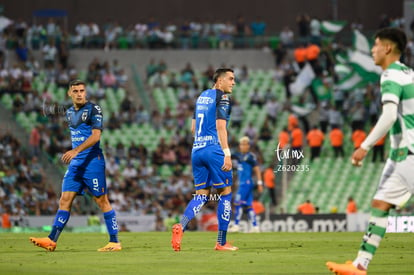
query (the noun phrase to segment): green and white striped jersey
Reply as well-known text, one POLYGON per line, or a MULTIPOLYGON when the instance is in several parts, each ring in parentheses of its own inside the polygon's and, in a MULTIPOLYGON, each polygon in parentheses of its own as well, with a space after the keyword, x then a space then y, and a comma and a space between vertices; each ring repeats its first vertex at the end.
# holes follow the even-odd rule
POLYGON ((396 161, 401 161, 407 158, 408 147, 414 148, 414 71, 399 61, 393 63, 382 73, 380 82, 381 84, 382 103, 393 102, 398 105, 398 118, 390 130, 390 150, 389 159, 396 161))

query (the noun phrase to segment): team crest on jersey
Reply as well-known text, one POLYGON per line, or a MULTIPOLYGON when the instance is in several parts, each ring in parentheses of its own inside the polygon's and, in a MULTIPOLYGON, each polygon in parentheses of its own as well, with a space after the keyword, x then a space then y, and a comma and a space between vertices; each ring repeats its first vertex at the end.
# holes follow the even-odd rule
POLYGON ((223 94, 221 98, 223 99, 221 100, 229 100, 229 98, 227 94, 223 94))
POLYGON ((88 116, 88 110, 85 110, 82 114, 82 121, 86 121, 86 120, 88 116))

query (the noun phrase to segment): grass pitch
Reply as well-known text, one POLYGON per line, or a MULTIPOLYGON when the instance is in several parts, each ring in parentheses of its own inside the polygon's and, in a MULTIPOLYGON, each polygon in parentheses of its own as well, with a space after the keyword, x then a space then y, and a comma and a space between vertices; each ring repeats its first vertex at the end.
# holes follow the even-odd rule
MULTIPOLYGON (((0 233, 0 274, 157 274, 330 274, 324 265, 327 260, 343 262, 354 258, 363 233, 258 233, 254 234, 228 233, 228 240, 241 249, 235 252, 214 251, 216 234, 204 232, 185 232, 181 252, 174 252, 170 245, 170 233, 165 232, 137 233, 121 233, 120 238, 123 245, 123 251, 108 253, 97 252, 96 249, 107 244, 107 235, 94 233, 67 233, 63 232, 59 240, 57 248, 54 252, 48 252, 29 243, 29 234, 0 233)), ((403 234, 387 234, 370 266, 369 274, 414 274, 414 240, 412 232, 403 234)), ((44 235, 35 234, 38 238, 44 235)))

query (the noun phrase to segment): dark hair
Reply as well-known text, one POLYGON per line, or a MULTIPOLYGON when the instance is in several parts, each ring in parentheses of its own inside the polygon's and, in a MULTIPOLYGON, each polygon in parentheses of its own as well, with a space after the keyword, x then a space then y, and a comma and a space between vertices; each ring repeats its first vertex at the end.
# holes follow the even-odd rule
POLYGON ((395 43, 400 54, 402 54, 405 50, 407 42, 407 38, 406 35, 402 29, 396 28, 388 27, 390 28, 385 28, 380 30, 375 34, 375 38, 377 38, 381 40, 390 40, 390 41, 395 43))
POLYGON ((234 71, 232 69, 228 68, 220 68, 216 70, 213 76, 213 82, 216 83, 219 77, 228 72, 230 72, 234 73, 234 71))
POLYGON ((69 86, 69 90, 72 86, 83 85, 86 87, 86 83, 84 81, 78 79, 70 81, 69 86))

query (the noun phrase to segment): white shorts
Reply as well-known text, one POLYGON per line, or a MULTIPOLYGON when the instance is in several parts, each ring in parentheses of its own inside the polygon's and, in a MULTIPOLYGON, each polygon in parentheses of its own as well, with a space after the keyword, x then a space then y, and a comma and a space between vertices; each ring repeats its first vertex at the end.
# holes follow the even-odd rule
POLYGON ((414 192, 414 155, 409 155, 404 161, 397 162, 387 159, 385 166, 383 170, 378 188, 374 197, 375 200, 379 200, 387 202, 393 205, 398 209, 404 206, 410 198, 414 192))

